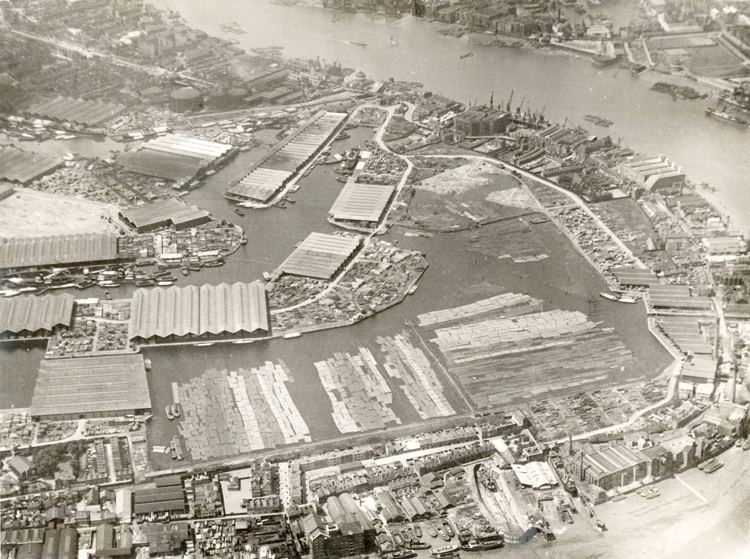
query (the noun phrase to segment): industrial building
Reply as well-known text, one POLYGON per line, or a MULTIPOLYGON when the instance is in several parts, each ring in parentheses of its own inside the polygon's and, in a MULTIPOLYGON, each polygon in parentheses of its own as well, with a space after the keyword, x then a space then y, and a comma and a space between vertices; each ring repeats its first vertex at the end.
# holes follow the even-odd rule
POLYGON ((139 524, 139 529, 148 546, 149 556, 153 557, 158 556, 181 556, 185 546, 185 542, 190 538, 190 525, 187 523, 157 523, 153 524, 145 523, 139 524))
POLYGON ((68 97, 58 96, 56 98, 31 105, 24 112, 30 115, 60 122, 67 122, 89 126, 96 126, 119 115, 126 109, 125 105, 97 101, 76 99, 68 97))
POLYGON ((74 527, 65 527, 67 528, 49 529, 45 531, 45 537, 42 549, 42 559, 76 559, 78 550, 78 533, 74 527))
POLYGON ((346 113, 335 113, 320 111, 313 116, 296 131, 274 146, 265 157, 255 164, 239 179, 232 184, 224 193, 225 197, 237 201, 251 200, 262 203, 267 201, 288 184, 319 151, 322 147, 339 129, 347 117, 346 113))
POLYGON ((307 238, 290 254, 278 268, 278 273, 296 275, 328 280, 332 279, 350 259, 361 244, 361 237, 342 236, 317 233, 309 233, 307 238))
POLYGON ((693 355, 683 366, 681 372, 681 382, 690 382, 694 384, 714 384, 718 368, 718 361, 711 356, 701 355, 693 355))
POLYGON ((131 207, 120 211, 119 217, 139 233, 143 233, 167 227, 173 226, 176 230, 180 230, 198 226, 210 222, 212 218, 208 212, 195 206, 190 206, 175 197, 139 206, 131 207))
POLYGON ((64 359, 48 359, 41 362, 38 376, 30 408, 30 415, 35 419, 60 420, 100 417, 115 417, 148 412, 152 410, 143 356, 138 354, 64 359))
POLYGON ((74 299, 71 294, 58 295, 26 296, 0 299, 0 339, 5 339, 47 337, 60 330, 69 328, 73 320, 74 299))
POLYGON ((15 269, 49 266, 100 264, 118 261, 118 236, 113 233, 83 233, 81 234, 12 238, 0 238, 0 268, 15 269))
POLYGON ((383 185, 361 184, 353 182, 347 182, 332 206, 329 212, 330 217, 338 221, 375 223, 379 222, 395 190, 395 185, 383 185))
POLYGON ((649 458, 639 450, 629 448, 621 444, 592 452, 582 452, 579 458, 572 462, 572 468, 577 478, 607 490, 622 487, 645 478, 649 472, 649 458))
POLYGON ((311 559, 335 559, 361 555, 365 553, 365 545, 364 532, 359 522, 346 522, 341 525, 336 524, 335 522, 327 523, 316 513, 311 513, 299 520, 300 531, 304 536, 311 559))
POLYGON ((648 298, 647 302, 650 308, 655 312, 660 312, 664 311, 675 312, 686 311, 704 313, 710 313, 713 309, 711 298, 703 296, 691 296, 689 286, 672 284, 664 285, 651 285, 648 290, 648 298))
POLYGON ((131 341, 140 344, 153 344, 183 341, 265 336, 270 333, 270 325, 265 288, 258 281, 250 283, 243 283, 178 287, 143 289, 136 290, 133 296, 128 334, 131 341))
POLYGON ((698 319, 696 317, 676 316, 661 315, 655 318, 656 324, 673 343, 678 347, 681 352, 703 355, 712 355, 714 351, 714 343, 702 333, 698 319))
POLYGON ((118 164, 128 171, 171 181, 188 181, 200 173, 218 165, 228 156, 235 152, 234 148, 230 145, 174 134, 167 134, 156 138, 146 143, 137 152, 128 152, 120 154, 117 160, 118 164))
POLYGON ((652 270, 632 267, 616 267, 611 270, 618 283, 621 287, 648 287, 654 284, 658 284, 659 280, 657 276, 652 270))
POLYGON ((152 489, 139 489, 134 492, 134 514, 137 516, 144 515, 170 513, 171 514, 184 514, 186 511, 186 504, 185 495, 181 480, 179 476, 170 476, 163 478, 158 478, 155 483, 156 487, 152 489))
POLYGON ((643 159, 621 163, 619 167, 620 173, 623 177, 633 181, 648 192, 656 190, 668 190, 672 191, 677 190, 681 191, 685 184, 686 177, 682 170, 663 156, 655 158, 643 159))
POLYGON ((511 114, 499 108, 482 106, 469 109, 460 114, 455 117, 454 122, 455 131, 459 136, 474 137, 489 136, 503 134, 511 122, 511 114))
POLYGON ((13 148, 0 148, 0 178, 14 183, 25 184, 63 165, 62 159, 47 155, 36 153, 28 152, 13 148))

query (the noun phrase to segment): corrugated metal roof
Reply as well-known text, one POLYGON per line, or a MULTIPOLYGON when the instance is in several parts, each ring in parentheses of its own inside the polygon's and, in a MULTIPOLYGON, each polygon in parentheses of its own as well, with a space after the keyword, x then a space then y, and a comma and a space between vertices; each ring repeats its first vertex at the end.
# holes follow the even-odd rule
POLYGON ((143 289, 137 290, 133 296, 129 332, 129 337, 147 339, 155 336, 159 337, 212 334, 216 335, 244 332, 269 331, 269 326, 265 290, 260 282, 195 286, 143 289))
POLYGON ((108 413, 130 413, 134 410, 151 409, 151 404, 143 356, 138 354, 98 357, 42 360, 31 404, 31 416, 36 417, 45 416, 108 413))
POLYGON ((171 223, 175 224, 199 219, 208 218, 210 214, 206 211, 194 206, 189 206, 183 202, 175 198, 171 198, 140 206, 135 206, 121 210, 120 216, 138 229, 151 226, 171 223))
POLYGON ((314 232, 309 235, 287 258, 278 268, 284 273, 324 279, 330 279, 359 246, 362 238, 323 234, 314 232))
POLYGON ((349 182, 344 187, 332 206, 330 213, 334 219, 353 221, 360 221, 377 222, 381 217, 395 189, 394 185, 372 185, 349 182))
POLYGON ((64 325, 69 326, 72 322, 74 299, 72 295, 64 294, 62 295, 24 296, 8 299, 0 299, 0 334, 7 332, 14 333, 25 331, 35 331, 40 329, 51 330, 56 326, 64 325))
POLYGON ((33 266, 94 262, 115 260, 118 256, 117 245, 118 236, 113 233, 89 233, 83 234, 14 238, 0 238, 0 268, 17 268, 33 266))
POLYGON ((320 111, 313 116, 298 130, 277 144, 258 162, 251 167, 245 175, 226 190, 226 194, 265 202, 273 196, 323 144, 346 118, 346 113, 332 113, 320 111))
POLYGON ((94 126, 121 113, 126 107, 120 104, 106 103, 59 96, 53 99, 34 104, 28 108, 26 112, 48 118, 94 126))
POLYGON ((37 177, 42 175, 55 168, 62 165, 63 161, 58 158, 42 154, 27 152, 12 148, 0 149, 0 178, 24 184, 37 177))

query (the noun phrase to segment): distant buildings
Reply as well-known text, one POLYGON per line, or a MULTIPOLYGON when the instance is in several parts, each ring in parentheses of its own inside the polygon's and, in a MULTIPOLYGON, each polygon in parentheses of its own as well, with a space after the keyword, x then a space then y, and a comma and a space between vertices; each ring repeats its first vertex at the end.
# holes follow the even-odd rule
POLYGON ((199 226, 211 221, 210 215, 207 211, 200 209, 195 206, 190 206, 175 198, 171 198, 140 206, 136 206, 121 210, 118 216, 139 233, 147 232, 171 226, 177 230, 181 230, 199 226))
POLYGON ((361 555, 373 549, 375 540, 375 531, 364 513, 347 493, 339 497, 330 497, 326 504, 329 522, 316 513, 309 514, 298 521, 299 531, 304 537, 308 551, 312 559, 334 559, 361 555))
POLYGON ((633 181, 642 189, 648 192, 652 192, 656 190, 676 191, 681 192, 685 185, 686 177, 682 170, 663 156, 653 158, 641 159, 620 163, 619 170, 623 177, 633 181))
POLYGON ((596 450, 582 450, 571 462, 570 466, 577 479, 593 484, 606 491, 630 485, 648 478, 652 479, 668 474, 671 470, 672 455, 668 450, 658 445, 643 449, 631 448, 623 444, 617 444, 609 447, 596 450))

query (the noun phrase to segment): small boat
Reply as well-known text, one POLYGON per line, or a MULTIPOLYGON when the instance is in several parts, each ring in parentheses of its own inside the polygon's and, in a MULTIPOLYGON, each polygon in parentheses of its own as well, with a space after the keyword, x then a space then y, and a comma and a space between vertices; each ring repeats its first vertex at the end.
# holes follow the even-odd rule
POLYGON ((603 292, 601 292, 600 295, 602 297, 609 300, 614 301, 618 301, 618 299, 616 296, 609 293, 603 292))
POLYGON ((395 39, 393 35, 391 35, 389 40, 389 44, 393 46, 395 46, 399 44, 399 42, 395 39))
POLYGON ((152 367, 152 363, 150 359, 146 358, 145 360, 144 358, 144 363, 145 369, 147 372, 151 371, 152 367))
POLYGON ((189 274, 189 270, 185 267, 186 268, 181 268, 181 272, 183 275, 184 276, 188 276, 189 274))
POLYGON ((223 259, 218 259, 214 260, 210 260, 203 263, 204 267, 215 267, 222 266, 224 263, 223 259))
POLYGON ((155 284, 158 286, 172 286, 174 283, 174 281, 170 280, 166 280, 162 281, 159 281, 155 284))
POLYGON ((419 285, 415 284, 407 291, 408 295, 412 295, 413 294, 417 291, 419 285))
POLYGON ((430 537, 433 538, 437 538, 438 536, 437 530, 435 529, 434 525, 430 524, 428 524, 427 532, 430 537))
POLYGON ((431 550, 431 554, 438 557, 450 554, 455 553, 460 550, 458 545, 449 545, 445 546, 438 547, 431 550))
POLYGON ((239 208, 235 208, 234 212, 240 216, 245 216, 245 213, 241 210, 239 208))
POLYGON ((192 345, 195 345, 197 347, 206 347, 213 346, 214 344, 214 342, 202 342, 200 343, 196 343, 192 345))
POLYGON ((262 271, 262 276, 265 281, 270 281, 272 277, 272 275, 268 272, 264 271, 263 273, 262 271))
POLYGON ((287 334, 286 334, 282 337, 285 339, 291 339, 298 338, 302 336, 302 333, 300 332, 292 332, 287 334))
POLYGON ((181 414, 178 403, 173 403, 171 407, 174 418, 179 418, 181 414))
POLYGON ((469 51, 469 52, 459 55, 460 60, 461 59, 465 59, 474 55, 473 51, 469 51))
POLYGON ((348 41, 349 44, 358 46, 363 47, 367 47, 367 43, 358 41, 350 41, 352 40, 348 41))
POLYGON ((165 408, 165 411, 167 419, 171 421, 175 419, 175 417, 172 411, 172 406, 168 404, 165 408))
POLYGON ((637 303, 638 301, 636 298, 628 296, 622 296, 617 300, 622 303, 633 304, 637 303))
POLYGON ((417 538, 421 539, 423 535, 423 533, 421 527, 418 525, 414 525, 414 531, 417 537, 417 538))

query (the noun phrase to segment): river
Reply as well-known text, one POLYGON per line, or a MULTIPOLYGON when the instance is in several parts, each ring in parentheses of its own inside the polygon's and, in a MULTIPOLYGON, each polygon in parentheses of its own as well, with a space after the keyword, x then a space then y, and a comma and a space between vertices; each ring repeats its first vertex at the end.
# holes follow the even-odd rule
MULTIPOLYGON (((595 134, 608 134, 628 147, 649 155, 664 154, 681 167, 695 183, 707 182, 718 190, 711 198, 723 212, 731 216, 733 225, 747 234, 750 226, 750 131, 721 123, 703 115, 706 101, 673 101, 671 96, 649 90, 658 75, 637 78, 624 69, 595 67, 589 60, 556 51, 537 50, 530 47, 515 49, 468 46, 477 39, 444 37, 436 32, 441 25, 407 16, 397 20, 370 14, 335 14, 328 10, 301 6, 285 7, 262 0, 215 0, 209 3, 190 0, 154 0, 153 5, 178 10, 190 25, 220 37, 237 38, 243 48, 283 46, 285 57, 317 57, 361 70, 374 79, 394 78, 422 82, 426 88, 464 102, 488 102, 493 91, 495 100, 507 99, 515 87, 514 106, 525 97, 527 107, 542 110, 550 121, 585 125, 595 134), (581 119, 586 114, 596 114, 615 122, 609 129, 597 128, 581 119), (246 35, 232 35, 221 31, 220 24, 235 21, 247 30, 246 35), (471 49, 475 55, 464 60, 457 57, 471 49), (350 44, 349 40, 367 43, 367 48, 350 44), (399 45, 389 44, 392 35, 399 45)), ((616 25, 624 24, 630 15, 628 0, 613 0, 612 18, 616 25)))

